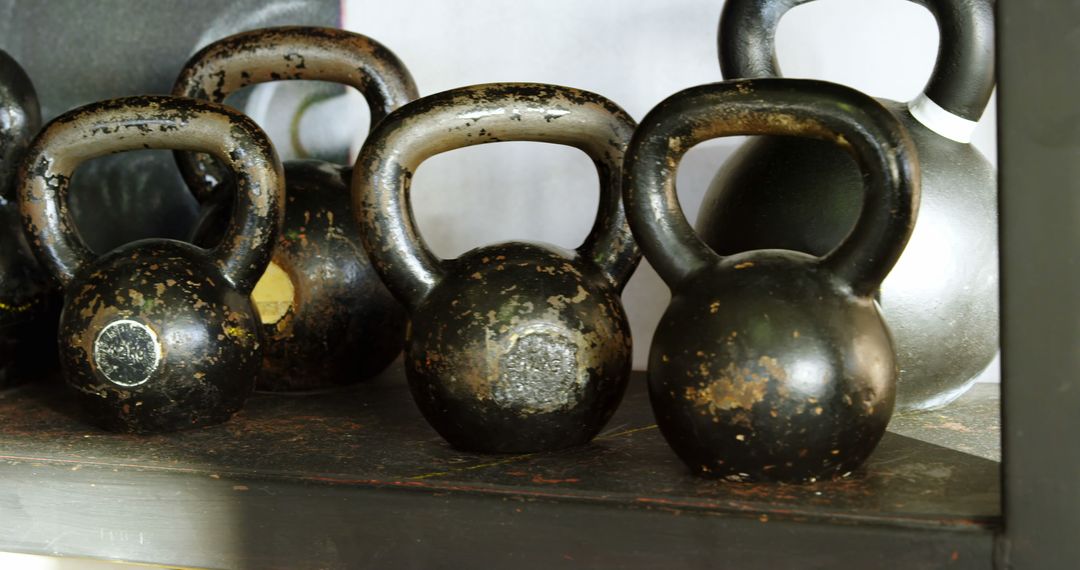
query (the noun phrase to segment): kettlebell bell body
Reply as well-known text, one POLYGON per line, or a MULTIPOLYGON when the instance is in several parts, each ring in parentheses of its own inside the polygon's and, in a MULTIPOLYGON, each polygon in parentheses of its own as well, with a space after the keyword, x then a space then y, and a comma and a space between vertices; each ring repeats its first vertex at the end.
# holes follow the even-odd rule
POLYGON ((669 97, 645 117, 627 152, 624 190, 630 224, 645 254, 672 290, 672 299, 657 328, 649 356, 649 396, 662 434, 679 456, 698 474, 742 481, 802 482, 847 475, 868 457, 884 433, 893 410, 897 371, 891 335, 871 295, 899 256, 914 223, 918 193, 918 173, 912 143, 897 120, 872 99, 845 87, 816 81, 767 79, 718 83, 692 88, 669 97), (674 170, 685 151, 697 143, 720 136, 761 134, 813 137, 845 148, 856 157, 865 175, 867 204, 850 236, 821 258, 789 250, 754 250, 721 258, 696 236, 679 208, 674 184, 674 170))
POLYGON ((631 368, 631 335, 619 295, 640 257, 626 224, 618 188, 623 150, 635 126, 630 116, 599 95, 564 87, 534 84, 492 84, 461 88, 422 98, 392 113, 371 133, 358 158, 353 187, 364 243, 387 286, 407 306, 411 320, 405 347, 406 374, 415 401, 429 423, 452 445, 463 450, 487 452, 529 452, 562 448, 588 442, 611 417, 624 392, 631 368), (419 238, 407 200, 412 174, 424 159, 455 148, 506 140, 544 141, 572 145, 586 152, 596 163, 601 182, 601 204, 593 230, 582 246, 573 252, 545 244, 513 242, 481 247, 450 260, 436 259, 419 238))
POLYGON ((631 368, 631 336, 618 291, 598 271, 581 262, 580 255, 544 244, 508 243, 475 249, 454 260, 443 279, 413 312, 407 352, 410 359, 408 369, 414 400, 444 438, 465 450, 512 452, 560 448, 586 443, 605 425, 621 399, 631 368))
POLYGON ((65 289, 59 336, 61 366, 67 384, 74 389, 91 421, 112 431, 152 433, 220 423, 236 412, 254 388, 261 358, 260 330, 248 295, 267 264, 280 225, 284 182, 281 167, 267 137, 249 118, 222 106, 183 98, 151 96, 124 98, 87 105, 55 118, 36 138, 23 164, 19 198, 24 223, 39 258, 65 289), (183 242, 161 239, 135 241, 97 258, 85 245, 63 207, 71 174, 80 162, 103 154, 141 148, 161 148, 211 152, 234 170, 239 191, 233 218, 220 245, 208 251, 183 242))
POLYGON ((15 198, 18 164, 32 138, 41 127, 40 110, 36 94, 30 79, 14 59, 0 49, 0 173, 0 389, 16 385, 43 374, 56 364, 56 324, 59 312, 59 296, 30 251, 21 223, 15 198))
MULTIPOLYGON (((879 301, 895 338, 899 365, 898 404, 901 408, 928 408, 944 405, 966 391, 998 351, 998 292, 996 170, 967 140, 993 89, 993 19, 990 1, 971 2, 926 1, 942 29, 937 66, 924 94, 910 104, 880 100, 906 127, 918 151, 923 183, 919 221, 903 256, 880 288, 879 301)), ((823 256, 848 234, 862 207, 862 180, 855 160, 831 143, 803 138, 760 137, 750 139, 725 162, 706 194, 696 225, 703 240, 722 255, 763 248, 782 248, 823 256)), ((807 0, 731 0, 725 6, 720 25, 721 62, 725 77, 751 78, 777 76, 772 35, 784 11, 807 0)))
MULTIPOLYGON (((284 166, 287 183, 284 225, 273 252, 272 261, 253 293, 266 344, 260 389, 286 391, 322 389, 366 379, 385 369, 400 353, 404 338, 405 311, 380 281, 359 241, 349 186, 353 169, 315 160, 287 161, 284 166)), ((396 108, 418 96, 408 69, 384 46, 365 36, 335 29, 307 27, 281 27, 244 32, 208 45, 188 61, 175 84, 173 93, 221 102, 236 89, 266 81, 303 79, 332 81, 355 87, 364 94, 370 106, 372 126, 396 108)), ((206 246, 218 243, 228 219, 234 193, 228 178, 208 156, 177 152, 177 161, 190 187, 202 204, 202 212, 191 241, 206 246)))

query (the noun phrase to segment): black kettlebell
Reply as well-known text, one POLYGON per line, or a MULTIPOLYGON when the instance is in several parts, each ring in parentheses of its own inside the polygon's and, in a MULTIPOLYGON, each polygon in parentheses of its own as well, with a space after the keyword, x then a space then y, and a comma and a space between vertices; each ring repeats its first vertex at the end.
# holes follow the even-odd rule
POLYGON ((248 117, 220 105, 183 98, 148 96, 121 98, 79 107, 52 120, 35 139, 22 165, 19 198, 23 221, 38 258, 65 289, 59 336, 61 366, 68 385, 76 391, 90 419, 108 430, 131 432, 162 432, 223 422, 238 410, 254 388, 262 350, 257 319, 248 296, 266 266, 280 225, 284 194, 282 168, 266 135, 248 117), (235 171, 238 192, 232 220, 220 245, 210 250, 167 239, 148 239, 127 244, 98 257, 83 242, 66 209, 69 180, 78 164, 104 154, 146 148, 165 148, 212 153, 235 171))
MULTIPOLYGON (((287 182, 285 220, 268 268, 252 294, 265 337, 264 368, 259 387, 268 390, 310 390, 357 382, 379 373, 399 355, 404 340, 405 312, 379 279, 359 241, 348 188, 353 169, 320 161, 301 160, 284 163, 287 182)), ((335 29, 311 27, 279 27, 240 33, 210 44, 190 58, 176 81, 173 94, 221 102, 231 93, 245 86, 276 80, 324 80, 350 85, 364 94, 370 106, 372 126, 397 107, 419 96, 409 72, 390 50, 366 36, 335 29)), ((234 193, 208 155, 175 154, 186 181, 204 207, 192 241, 205 247, 217 243, 226 224, 234 193)))
MULTIPOLYGON (((894 334, 900 371, 896 404, 901 408, 929 408, 943 405, 961 395, 994 358, 999 346, 996 174, 992 165, 967 141, 994 88, 994 28, 992 0, 919 0, 936 16, 941 40, 935 69, 923 94, 909 104, 880 100, 904 125, 918 149, 923 188, 919 220, 904 255, 882 285, 878 300, 894 334)), ((704 198, 696 226, 703 240, 722 255, 760 248, 792 249, 820 256, 834 248, 848 234, 859 214, 862 201, 862 181, 857 164, 833 144, 801 138, 762 137, 749 140, 725 162, 704 198)), ((720 62, 725 79, 779 76, 773 40, 779 19, 791 8, 810 0, 727 0, 719 26, 720 62)))
MULTIPOLYGON (((845 475, 867 458, 884 433, 893 409, 897 371, 890 334, 872 296, 900 255, 915 221, 919 188, 914 145, 897 119, 873 99, 844 86, 809 80, 764 79, 726 82, 690 88, 667 98, 644 118, 626 153, 624 196, 631 228, 649 261, 672 290, 672 299, 655 332, 649 358, 648 381, 650 398, 660 430, 673 449, 696 473, 745 481, 771 480, 797 482, 845 475), (681 211, 676 195, 675 170, 684 153, 699 142, 724 135, 768 135, 813 137, 847 150, 859 165, 864 177, 865 204, 850 235, 821 258, 789 250, 757 250, 721 257, 698 238, 681 211)), ((810 215, 803 223, 812 225, 817 221, 810 215)))
POLYGON ((619 294, 641 258, 625 221, 619 189, 623 151, 635 124, 621 108, 599 95, 566 87, 527 83, 466 86, 422 98, 390 114, 368 137, 358 158, 352 190, 364 244, 384 282, 406 307, 411 318, 405 345, 406 374, 415 400, 430 424, 452 445, 463 450, 489 452, 531 452, 587 443, 611 417, 625 390, 631 368, 631 335, 619 294), (439 260, 422 241, 410 211, 409 196, 412 175, 426 158, 454 149, 498 141, 541 141, 575 146, 590 156, 598 168, 601 197, 596 221, 584 244, 572 252, 548 244, 511 242, 477 248, 455 259, 439 260))
POLYGON ((58 294, 31 253, 20 221, 15 194, 18 164, 22 158, 30 141, 41 127, 41 117, 37 96, 31 81, 19 64, 4 51, 0 49, 0 390, 32 379, 45 373, 55 364, 55 337, 59 306, 58 294))

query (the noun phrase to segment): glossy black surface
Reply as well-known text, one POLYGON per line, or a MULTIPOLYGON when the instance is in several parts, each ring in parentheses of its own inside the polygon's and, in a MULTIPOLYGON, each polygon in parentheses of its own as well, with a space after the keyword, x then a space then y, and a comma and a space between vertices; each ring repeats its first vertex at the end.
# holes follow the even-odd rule
POLYGON ((656 331, 649 357, 649 392, 659 427, 672 448, 696 473, 741 481, 772 480, 796 482, 846 476, 867 458, 880 440, 893 410, 897 369, 890 335, 871 296, 901 254, 915 220, 919 184, 910 138, 892 115, 869 97, 835 84, 802 80, 767 79, 719 83, 691 88, 669 97, 646 116, 627 150, 624 190, 630 224, 645 254, 672 291, 672 300, 656 331), (758 250, 722 258, 703 244, 687 222, 676 199, 675 170, 684 153, 697 143, 716 137, 752 134, 800 136, 832 141, 854 155, 865 175, 866 204, 851 235, 820 259, 788 250, 758 250))
MULTIPOLYGON (((271 391, 320 389, 363 380, 377 373, 397 357, 404 342, 405 311, 381 282, 361 244, 348 186, 353 170, 317 160, 286 162, 286 213, 280 237, 274 247, 271 268, 253 294, 266 346, 260 388, 271 391)), ((221 102, 233 91, 253 84, 279 80, 324 80, 351 85, 363 93, 371 108, 371 125, 419 94, 407 69, 389 49, 371 38, 342 30, 311 27, 279 27, 244 32, 214 42, 193 55, 177 78, 173 93, 221 102)), ((230 180, 207 154, 177 153, 177 162, 194 195, 201 199, 203 210, 192 241, 209 247, 217 243, 227 222, 234 190, 230 180)))
POLYGON ((589 441, 611 416, 625 388, 631 365, 630 330, 618 295, 641 257, 627 227, 619 193, 622 153, 634 127, 632 119, 615 104, 595 94, 564 87, 536 84, 492 84, 461 88, 422 98, 392 113, 372 131, 359 156, 353 180, 353 195, 366 249, 387 286, 408 308, 411 320, 406 341, 406 372, 415 400, 427 419, 453 446, 470 451, 527 452, 562 448, 589 441), (544 141, 576 146, 595 161, 601 183, 600 206, 593 229, 583 245, 573 252, 549 246, 515 242, 480 248, 453 260, 436 259, 418 235, 408 202, 411 175, 425 158, 456 148, 506 140, 544 141))
POLYGON ((147 96, 111 100, 79 108, 52 120, 35 140, 23 164, 19 201, 25 227, 39 258, 66 291, 59 335, 61 363, 67 385, 78 394, 87 419, 110 430, 143 433, 169 431, 218 423, 233 415, 253 389, 261 355, 259 329, 248 296, 268 262, 281 219, 283 192, 282 168, 265 134, 248 118, 223 106, 182 98, 147 96), (142 148, 171 148, 211 151, 233 169, 240 189, 232 219, 219 246, 209 251, 184 243, 161 239, 135 242, 97 258, 84 244, 65 207, 70 175, 79 162, 107 153, 142 148))
MULTIPOLYGON (((947 138, 916 119, 905 104, 882 100, 907 130, 914 141, 922 174, 921 214, 904 256, 882 285, 878 301, 894 335, 900 372, 897 399, 901 408, 932 408, 946 404, 968 389, 999 351, 996 172, 987 159, 972 145, 947 138)), ((853 226, 862 205, 862 179, 858 166, 846 153, 826 142, 796 138, 754 137, 727 160, 707 191, 696 225, 704 241, 722 255, 762 248, 784 248, 821 256, 840 242, 853 226)), ((967 121, 978 121, 994 88, 993 3, 988 0, 920 0, 935 16, 941 36, 936 66, 924 92, 932 103, 967 121)), ((807 0, 731 0, 725 4, 719 31, 721 69, 727 78, 777 77, 780 73, 773 40, 778 22, 787 11, 807 0)))
MULTIPOLYGON (((939 407, 963 393, 998 353, 998 278, 995 189, 997 177, 983 156, 972 146, 941 137, 913 119, 900 104, 885 104, 903 121, 918 151, 923 190, 920 202, 920 216, 906 251, 877 295, 884 315, 894 335, 899 365, 898 404, 905 409, 939 407), (985 168, 956 168, 960 164, 981 164, 985 168)), ((724 165, 703 202, 697 224, 701 237, 723 255, 766 247, 789 249, 822 256, 841 241, 851 228, 862 205, 862 181, 856 161, 827 142, 787 137, 754 137, 737 150, 724 165)))

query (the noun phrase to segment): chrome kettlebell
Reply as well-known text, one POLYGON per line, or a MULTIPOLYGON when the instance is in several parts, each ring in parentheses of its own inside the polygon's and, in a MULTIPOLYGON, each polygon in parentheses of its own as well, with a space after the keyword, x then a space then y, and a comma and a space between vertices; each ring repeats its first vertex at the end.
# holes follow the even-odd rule
POLYGON ((61 367, 67 384, 76 391, 90 420, 110 430, 129 432, 163 432, 223 422, 238 410, 254 388, 262 350, 257 319, 248 296, 267 265, 281 220, 284 182, 280 164, 267 136, 247 117, 220 105, 183 98, 148 96, 121 98, 79 107, 52 120, 35 139, 22 165, 19 198, 23 221, 38 258, 63 287, 65 294, 59 334, 61 367), (212 153, 234 171, 238 190, 232 219, 219 246, 207 251, 187 243, 164 239, 148 239, 127 244, 98 257, 83 242, 66 207, 70 176, 80 163, 104 154, 147 148, 177 149, 212 153))
MULTIPOLYGON (((348 186, 353 169, 321 161, 299 160, 284 162, 287 185, 284 225, 267 271, 255 288, 253 298, 265 336, 264 368, 259 387, 266 390, 310 390, 357 382, 379 373, 399 355, 404 340, 405 312, 382 283, 360 244, 348 186)), ((239 33, 210 44, 189 59, 175 83, 174 94, 221 102, 232 92, 249 85, 278 80, 324 80, 350 85, 364 94, 370 106, 372 126, 397 107, 419 96, 408 70, 388 48, 365 36, 337 29, 310 27, 279 27, 239 33)), ((178 152, 176 158, 186 181, 204 207, 193 237, 194 244, 209 245, 218 243, 231 206, 233 191, 209 156, 178 152)))
POLYGON ((619 189, 623 153, 635 123, 622 109, 599 95, 566 87, 524 83, 469 86, 424 97, 390 114, 369 136, 359 155, 353 180, 353 197, 365 247, 389 289, 405 304, 411 318, 405 346, 406 374, 414 399, 430 424, 452 445, 463 450, 489 452, 529 452, 562 448, 588 442, 611 417, 625 390, 631 369, 631 335, 619 294, 641 258, 625 221, 619 189), (419 236, 409 205, 410 182, 416 169, 427 158, 453 149, 499 141, 541 141, 573 146, 591 156, 599 172, 601 195, 596 221, 584 244, 572 252, 548 244, 513 242, 481 247, 449 260, 436 259, 419 236))
POLYGON ((0 49, 0 390, 41 376, 56 364, 56 324, 59 312, 59 295, 32 254, 23 231, 15 198, 18 165, 30 141, 41 127, 40 107, 31 81, 19 64, 4 51, 0 49))
MULTIPOLYGON (((994 87, 994 38, 993 3, 989 0, 962 1, 928 0, 917 2, 933 12, 940 30, 940 45, 935 69, 924 93, 908 104, 881 100, 908 130, 918 151, 923 187, 919 220, 903 257, 882 285, 879 301, 895 338, 900 372, 897 399, 900 408, 928 408, 944 405, 964 392, 993 359, 998 349, 998 292, 996 174, 993 166, 968 142, 975 123, 982 113, 994 87)), ((726 161, 707 192, 696 225, 704 241, 722 255, 760 248, 785 248, 823 256, 848 234, 860 212, 862 180, 856 162, 832 144, 801 138, 766 137, 750 139, 726 161)), ((810 0, 727 0, 719 25, 720 62, 725 79, 779 76, 773 41, 777 25, 785 12, 810 0)))
MULTIPOLYGON (((902 252, 916 218, 919 187, 914 145, 894 115, 872 99, 844 86, 809 80, 765 79, 724 82, 687 89, 664 100, 643 119, 626 153, 624 198, 631 227, 648 260, 671 289, 672 299, 655 332, 649 356, 648 381, 650 399, 661 432, 675 452, 698 474, 735 480, 800 482, 845 475, 866 460, 884 433, 893 410, 897 370, 891 336, 872 296, 902 252), (821 258, 790 250, 755 250, 721 257, 698 238, 680 209, 675 188, 675 168, 688 149, 707 139, 735 135, 773 135, 811 137, 832 144, 852 155, 864 175, 864 206, 850 234, 821 258)), ((803 223, 811 226, 817 221, 810 216, 803 223)))

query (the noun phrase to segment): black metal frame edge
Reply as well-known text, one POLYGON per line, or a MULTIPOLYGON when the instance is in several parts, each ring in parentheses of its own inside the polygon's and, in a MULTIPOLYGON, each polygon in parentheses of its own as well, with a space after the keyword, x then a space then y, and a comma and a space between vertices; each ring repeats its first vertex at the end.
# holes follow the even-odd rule
POLYGON ((1080 5, 1075 2, 999 2, 998 6, 999 134, 1000 162, 1000 239, 1002 284, 1003 532, 997 537, 997 568, 1037 569, 1074 568, 1080 561, 1080 448, 1071 437, 1080 432, 1080 334, 1080 264, 1075 250, 1080 244, 1080 99, 1074 90, 1080 83, 1080 68, 1075 64, 1080 51, 1074 39, 1080 32, 1080 5))

